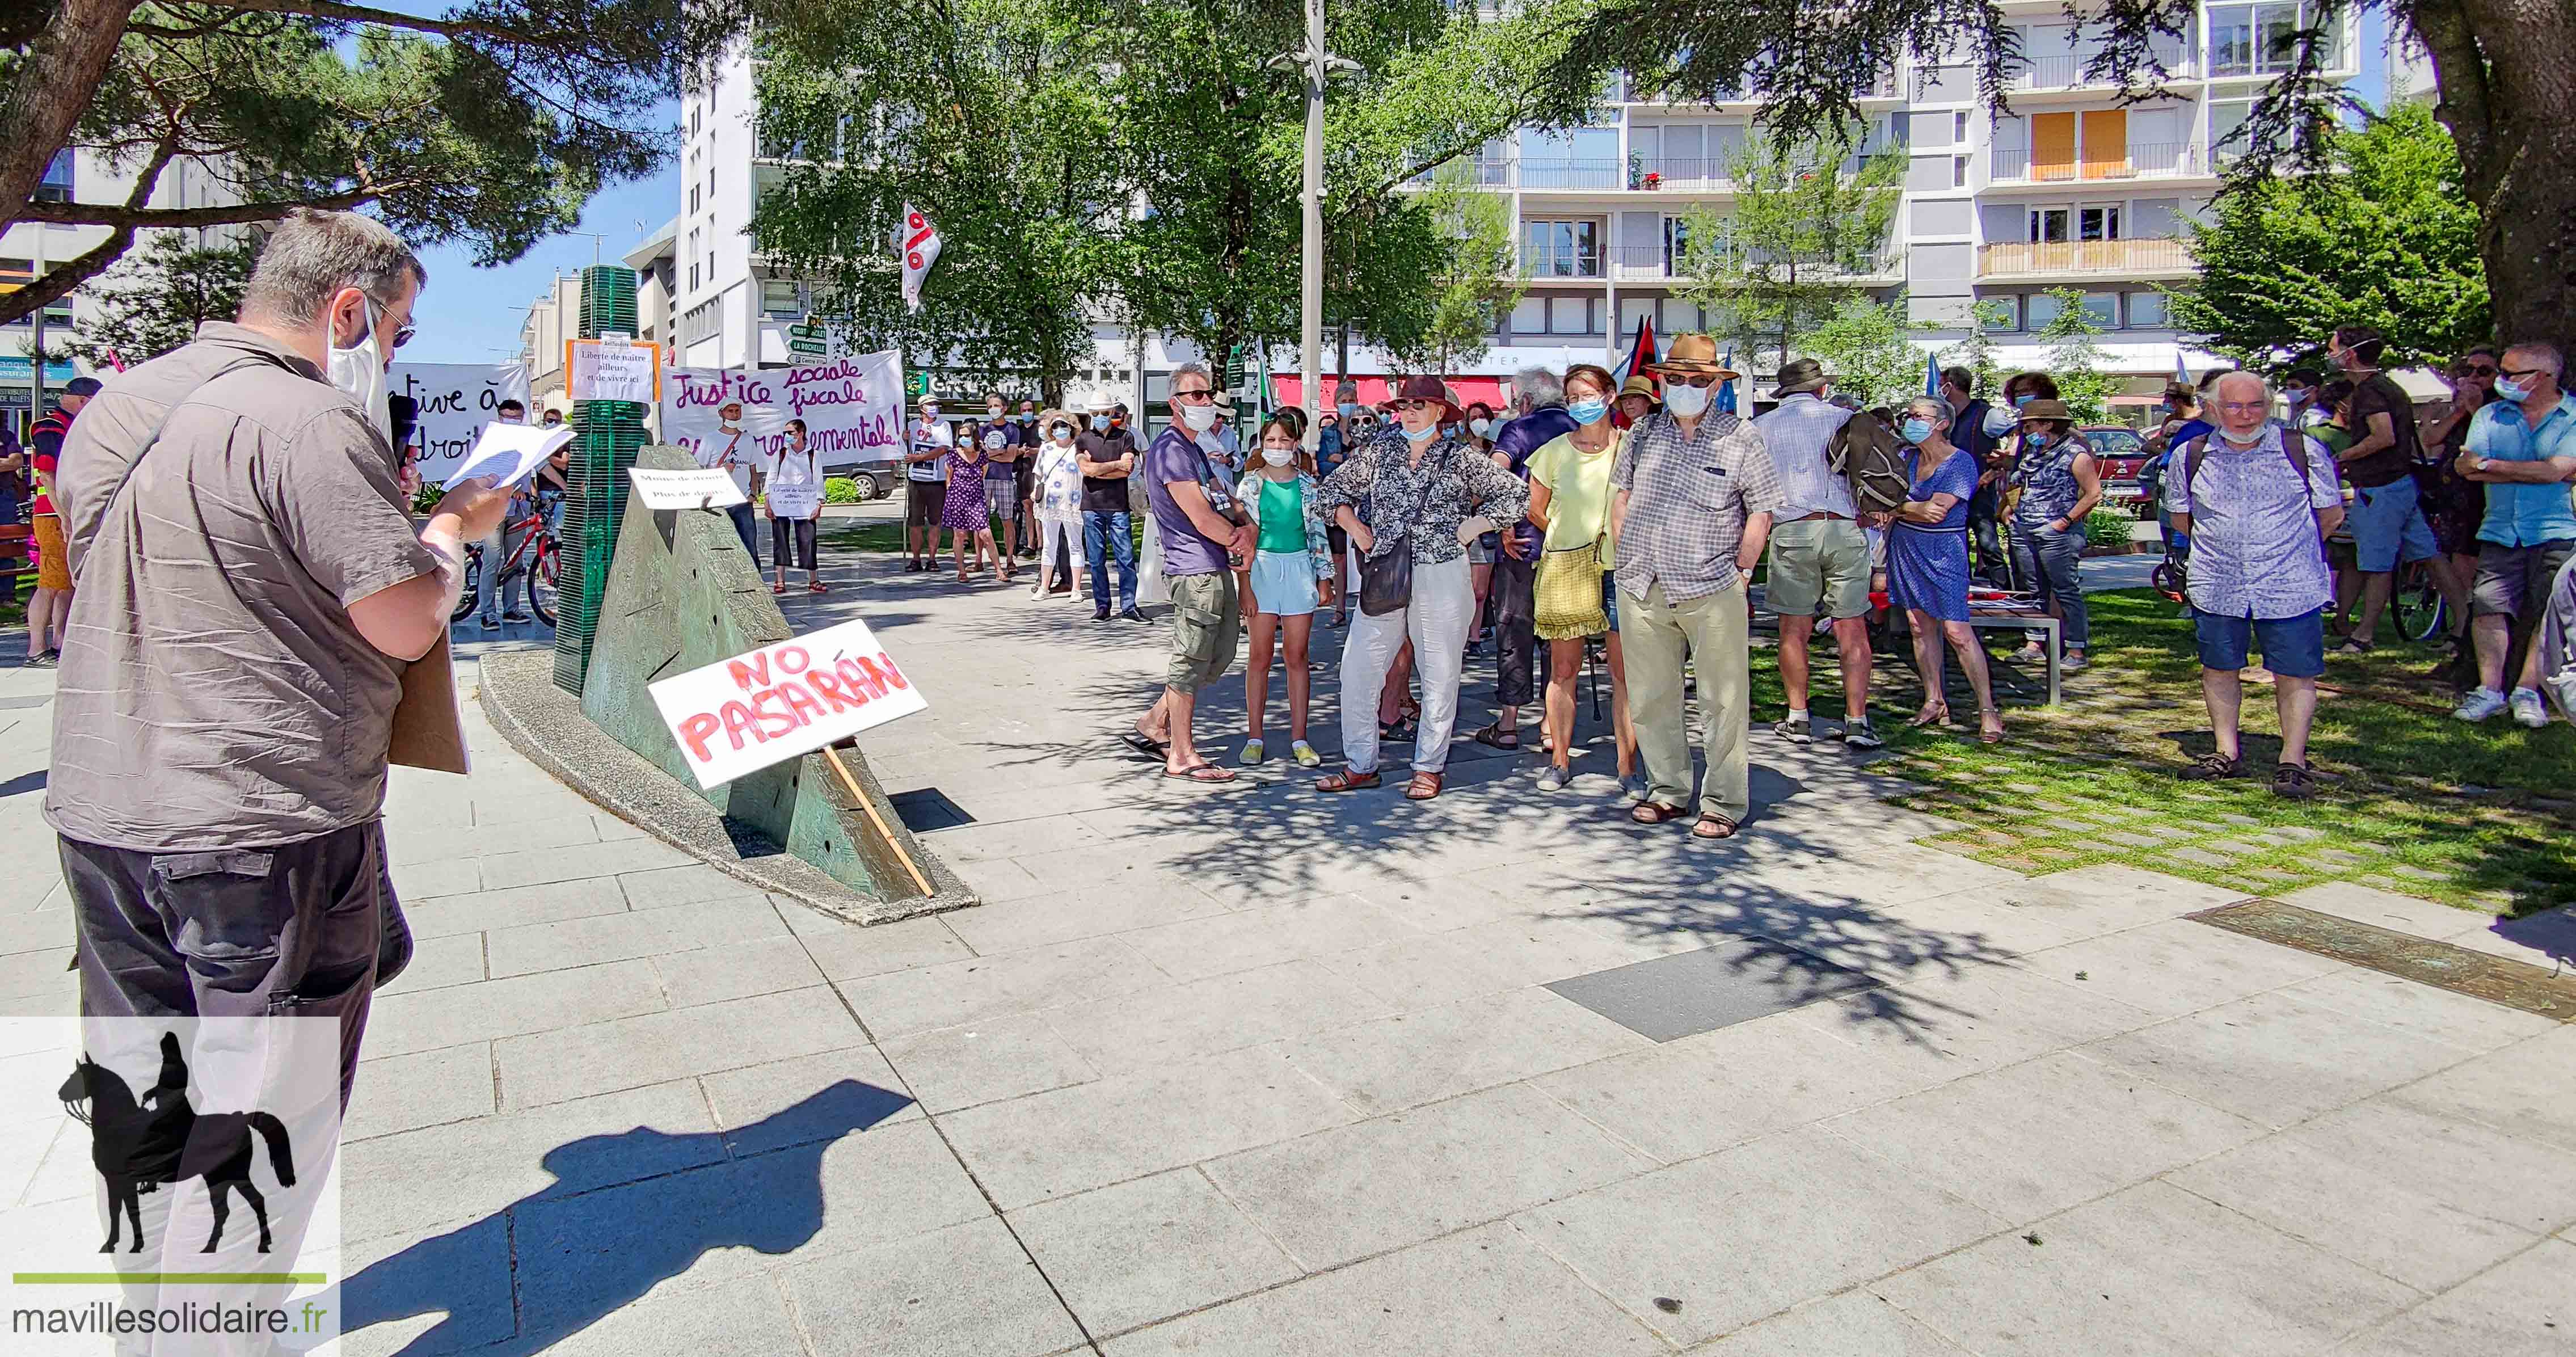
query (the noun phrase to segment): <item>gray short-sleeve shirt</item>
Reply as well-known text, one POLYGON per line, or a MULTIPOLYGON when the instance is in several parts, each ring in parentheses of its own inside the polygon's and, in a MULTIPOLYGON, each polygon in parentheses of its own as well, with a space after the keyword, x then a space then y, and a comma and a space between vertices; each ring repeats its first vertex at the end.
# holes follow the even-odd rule
POLYGON ((436 569, 409 516, 394 454, 354 401, 282 344, 236 324, 208 323, 193 343, 118 377, 86 407, 64 459, 65 524, 77 587, 59 677, 45 816, 65 836, 143 852, 272 847, 369 821, 381 813, 391 729, 404 664, 369 644, 345 612, 348 604, 436 569), (161 440, 118 495, 117 484, 145 449, 157 424, 161 440))

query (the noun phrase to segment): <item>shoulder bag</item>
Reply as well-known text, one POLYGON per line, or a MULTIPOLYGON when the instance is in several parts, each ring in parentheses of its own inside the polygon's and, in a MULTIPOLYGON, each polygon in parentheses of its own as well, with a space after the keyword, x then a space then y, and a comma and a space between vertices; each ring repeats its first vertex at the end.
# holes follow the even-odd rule
MULTIPOLYGON (((1410 601, 1414 562, 1412 536, 1410 532, 1400 550, 1391 549, 1379 555, 1363 557, 1361 568, 1360 608, 1365 616, 1382 616, 1402 611, 1410 601)), ((1427 486, 1412 515, 1417 518, 1427 506, 1428 491, 1427 486)), ((1375 492, 1372 487, 1370 499, 1374 504, 1375 492)))

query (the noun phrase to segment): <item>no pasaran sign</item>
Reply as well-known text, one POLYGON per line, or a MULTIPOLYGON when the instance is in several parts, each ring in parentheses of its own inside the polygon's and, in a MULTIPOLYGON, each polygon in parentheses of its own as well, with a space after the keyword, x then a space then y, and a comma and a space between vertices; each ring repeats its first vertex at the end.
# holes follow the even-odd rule
POLYGON ((770 645, 648 685, 650 692, 693 775, 703 788, 711 788, 903 716, 926 710, 927 702, 863 622, 853 621, 770 645))

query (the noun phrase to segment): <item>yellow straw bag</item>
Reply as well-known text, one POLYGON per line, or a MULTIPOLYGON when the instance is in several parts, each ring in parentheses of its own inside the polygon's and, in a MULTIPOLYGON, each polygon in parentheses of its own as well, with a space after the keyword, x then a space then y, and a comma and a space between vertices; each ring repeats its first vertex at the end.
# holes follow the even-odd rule
POLYGON ((1538 637, 1551 641, 1581 638, 1606 633, 1610 625, 1603 604, 1600 547, 1598 540, 1580 547, 1544 553, 1535 577, 1533 628, 1538 637))

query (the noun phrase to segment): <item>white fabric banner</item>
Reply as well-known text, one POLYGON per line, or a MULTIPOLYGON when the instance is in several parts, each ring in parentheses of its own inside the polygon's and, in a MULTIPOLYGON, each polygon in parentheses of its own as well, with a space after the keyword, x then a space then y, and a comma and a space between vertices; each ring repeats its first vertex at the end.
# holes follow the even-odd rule
MULTIPOLYGON (((409 396, 418 402, 423 453, 420 468, 423 484, 442 484, 460 467, 485 425, 496 420, 498 403, 509 397, 530 405, 527 370, 520 363, 486 364, 448 364, 396 362, 388 372, 389 393, 409 396)), ((527 415, 532 424, 539 418, 533 407, 527 415)))
POLYGON ((784 445, 784 421, 797 416, 806 421, 810 443, 826 469, 899 459, 905 435, 902 362, 898 351, 835 358, 804 366, 742 372, 683 368, 665 369, 660 423, 664 442, 688 450, 693 456, 723 428, 725 406, 740 405, 740 423, 757 466, 770 466, 784 445))

